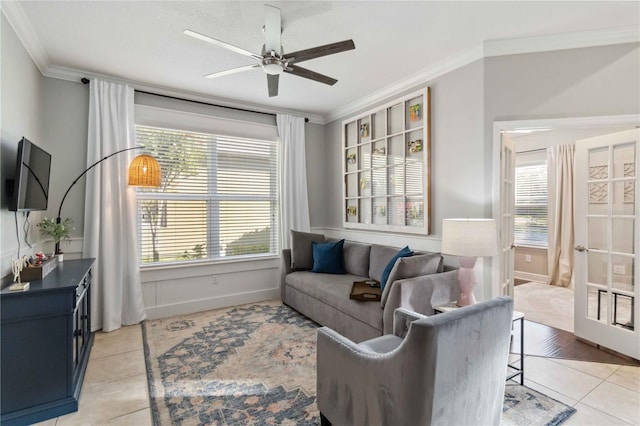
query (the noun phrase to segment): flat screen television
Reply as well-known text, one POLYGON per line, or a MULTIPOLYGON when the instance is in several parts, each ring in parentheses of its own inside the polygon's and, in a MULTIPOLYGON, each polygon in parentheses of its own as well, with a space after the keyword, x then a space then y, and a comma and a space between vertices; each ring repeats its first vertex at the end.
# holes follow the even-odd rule
POLYGON ((18 144, 18 148, 15 179, 13 185, 13 192, 10 197, 9 206, 9 211, 30 211, 47 210, 49 189, 51 159, 51 155, 31 142, 24 137, 18 144))

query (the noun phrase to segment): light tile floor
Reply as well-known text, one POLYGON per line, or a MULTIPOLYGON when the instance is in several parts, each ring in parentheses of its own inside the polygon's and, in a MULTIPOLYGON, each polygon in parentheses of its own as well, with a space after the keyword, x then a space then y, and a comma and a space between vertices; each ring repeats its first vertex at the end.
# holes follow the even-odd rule
MULTIPOLYGON (((96 333, 82 392, 78 412, 40 423, 47 426, 60 425, 151 425, 151 420, 141 332, 141 326, 128 326, 110 333, 96 333)), ((640 367, 635 367, 528 356, 525 359, 525 385, 572 406, 579 410, 563 425, 640 425, 640 367)))

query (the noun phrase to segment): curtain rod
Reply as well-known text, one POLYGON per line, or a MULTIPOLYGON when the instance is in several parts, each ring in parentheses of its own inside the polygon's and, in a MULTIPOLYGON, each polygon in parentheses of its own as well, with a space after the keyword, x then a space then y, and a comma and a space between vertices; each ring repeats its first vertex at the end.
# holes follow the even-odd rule
POLYGON ((537 148, 539 149, 534 149, 522 151, 517 151, 516 149, 516 154, 532 153, 535 152, 546 151, 547 148, 537 148))
MULTIPOLYGON (((135 92, 145 94, 162 97, 175 100, 185 101, 198 104, 217 107, 246 112, 262 114, 265 115, 276 116, 276 114, 267 112, 257 111, 235 107, 229 106, 221 105, 188 99, 167 95, 160 94, 134 89, 135 92)), ((86 78, 82 78, 81 82, 86 85, 91 81, 86 78)), ((309 122, 309 118, 305 117, 305 122, 309 122)))

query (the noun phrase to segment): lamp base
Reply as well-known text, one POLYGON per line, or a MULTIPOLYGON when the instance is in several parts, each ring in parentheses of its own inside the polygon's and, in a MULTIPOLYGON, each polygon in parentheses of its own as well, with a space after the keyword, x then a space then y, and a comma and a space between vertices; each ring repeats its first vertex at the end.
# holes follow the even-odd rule
POLYGON ((466 257, 459 257, 460 269, 458 275, 458 280, 461 293, 457 301, 456 305, 460 307, 475 304, 476 300, 473 292, 477 284, 474 269, 477 257, 466 257))

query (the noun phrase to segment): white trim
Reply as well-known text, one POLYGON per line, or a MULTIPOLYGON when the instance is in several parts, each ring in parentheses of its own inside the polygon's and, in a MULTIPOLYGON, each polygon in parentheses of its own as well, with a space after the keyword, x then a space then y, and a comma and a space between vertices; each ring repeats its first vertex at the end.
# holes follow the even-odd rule
POLYGON ((537 282, 546 284, 549 276, 545 275, 537 274, 519 271, 514 271, 514 278, 537 282))
MULTIPOLYGON (((622 125, 631 125, 636 126, 640 125, 640 114, 629 114, 623 115, 580 117, 553 119, 519 120, 507 121, 494 121, 493 126, 492 185, 492 217, 496 220, 496 224, 498 235, 500 235, 501 225, 500 192, 501 148, 501 132, 506 131, 527 128, 542 128, 565 129, 580 128, 603 127, 622 125)), ((499 261, 492 263, 491 270, 492 284, 490 297, 496 297, 500 295, 500 266, 499 261)))
POLYGON ((20 2, 16 1, 2 1, 0 4, 0 9, 13 29, 20 41, 38 69, 44 75, 49 66, 50 61, 48 56, 34 30, 25 14, 20 2))
POLYGON ((571 49, 629 43, 635 43, 640 42, 640 33, 637 27, 622 27, 588 31, 557 34, 531 37, 494 40, 488 40, 484 42, 484 57, 500 56, 507 55, 571 49))

